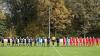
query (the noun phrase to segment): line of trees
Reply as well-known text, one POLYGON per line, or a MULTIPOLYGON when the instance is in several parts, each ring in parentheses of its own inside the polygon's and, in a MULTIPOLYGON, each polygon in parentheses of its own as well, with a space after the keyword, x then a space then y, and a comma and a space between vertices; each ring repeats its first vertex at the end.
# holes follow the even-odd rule
MULTIPOLYGON (((0 0, 1 1, 5 1, 1 3, 1 4, 5 3, 6 5, 7 10, 5 10, 11 13, 6 13, 4 14, 5 18, 6 18, 5 20, 0 20, 0 24, 1 25, 3 23, 4 29, 7 29, 3 31, 2 30, 3 27, 0 27, 0 31, 5 33, 4 34, 4 35, 9 36, 48 36, 48 24, 49 20, 48 22, 49 16, 49 7, 51 7, 50 14, 51 21, 50 23, 51 27, 50 31, 51 29, 51 35, 54 36, 54 35, 57 36, 65 36, 67 34, 75 35, 76 36, 80 34, 80 32, 83 37, 83 35, 90 36, 94 35, 96 36, 100 36, 99 34, 100 32, 100 1, 98 0, 0 0), (3 21, 2 23, 1 21, 2 21, 3 21)), ((0 18, 2 19, 3 17, 1 15, 4 15, 0 12, 0 18)), ((2 9, 0 10, 1 12, 2 10, 2 9)))

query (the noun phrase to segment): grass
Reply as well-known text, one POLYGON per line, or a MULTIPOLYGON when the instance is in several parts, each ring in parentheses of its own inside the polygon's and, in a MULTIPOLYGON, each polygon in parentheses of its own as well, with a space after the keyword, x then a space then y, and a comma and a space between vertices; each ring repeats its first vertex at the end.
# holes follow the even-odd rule
POLYGON ((100 56, 100 47, 0 47, 0 56, 100 56))

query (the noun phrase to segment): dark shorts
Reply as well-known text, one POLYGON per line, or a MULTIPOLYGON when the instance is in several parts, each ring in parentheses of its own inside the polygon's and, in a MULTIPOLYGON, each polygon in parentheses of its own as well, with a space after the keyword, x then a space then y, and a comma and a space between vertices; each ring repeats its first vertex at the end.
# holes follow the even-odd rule
POLYGON ((59 43, 59 41, 56 42, 59 43))
POLYGON ((52 42, 55 42, 55 40, 52 40, 52 42))
POLYGON ((14 41, 11 43, 14 44, 14 41))
POLYGON ((32 44, 32 42, 29 43, 32 44))
POLYGON ((15 43, 18 44, 18 42, 15 43))
POLYGON ((10 41, 7 42, 10 43, 10 41))
POLYGON ((1 41, 1 43, 4 43, 4 41, 1 41))
POLYGON ((22 42, 25 43, 25 41, 22 42))
POLYGON ((26 43, 27 44, 28 44, 27 40, 26 43))
POLYGON ((47 44, 50 44, 50 42, 47 42, 47 44))

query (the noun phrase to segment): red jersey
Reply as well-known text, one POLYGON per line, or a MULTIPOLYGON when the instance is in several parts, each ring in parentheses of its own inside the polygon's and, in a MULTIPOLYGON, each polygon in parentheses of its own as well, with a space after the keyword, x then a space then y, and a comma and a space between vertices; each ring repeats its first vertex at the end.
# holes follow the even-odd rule
POLYGON ((84 38, 83 41, 84 45, 86 42, 86 38, 84 38))
POLYGON ((63 40, 63 44, 66 45, 66 38, 64 36, 63 40))
POLYGON ((79 38, 80 43, 82 43, 82 37, 79 38))
POLYGON ((72 36, 70 39, 70 43, 72 43, 72 36))
POLYGON ((88 43, 89 42, 89 38, 87 37, 86 39, 86 43, 88 43))

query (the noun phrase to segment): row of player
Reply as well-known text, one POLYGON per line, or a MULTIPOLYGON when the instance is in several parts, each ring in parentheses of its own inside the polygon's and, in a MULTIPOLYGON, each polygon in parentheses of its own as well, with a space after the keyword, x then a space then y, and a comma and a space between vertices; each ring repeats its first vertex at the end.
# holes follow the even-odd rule
POLYGON ((100 39, 98 38, 90 37, 89 39, 88 37, 84 38, 81 37, 77 38, 79 37, 75 37, 71 36, 73 37, 68 38, 70 37, 66 37, 60 38, 59 37, 55 38, 57 37, 47 38, 42 37, 41 39, 41 37, 35 38, 29 37, 23 38, 19 37, 21 38, 17 38, 11 37, 13 38, 9 38, 5 39, 8 41, 5 41, 4 37, 3 36, 0 40, 1 42, 1 46, 4 46, 4 42, 6 42, 7 42, 7 46, 12 46, 10 45, 15 46, 33 46, 33 42, 34 44, 34 46, 50 46, 51 44, 49 43, 52 43, 52 46, 55 46, 55 42, 56 42, 58 47, 61 43, 62 42, 63 44, 63 46, 96 46, 94 45, 99 46, 100 39), (62 38, 62 41, 61 40, 62 38))

